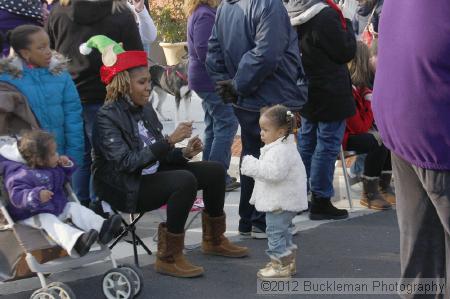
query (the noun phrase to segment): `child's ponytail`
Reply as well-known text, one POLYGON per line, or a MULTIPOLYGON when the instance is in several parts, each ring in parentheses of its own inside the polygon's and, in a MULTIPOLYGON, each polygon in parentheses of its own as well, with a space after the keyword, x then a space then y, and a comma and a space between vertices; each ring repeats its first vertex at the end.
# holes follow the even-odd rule
POLYGON ((286 120, 288 127, 286 134, 283 139, 284 140, 286 140, 290 134, 293 134, 295 129, 295 115, 289 110, 287 110, 286 113, 286 120))

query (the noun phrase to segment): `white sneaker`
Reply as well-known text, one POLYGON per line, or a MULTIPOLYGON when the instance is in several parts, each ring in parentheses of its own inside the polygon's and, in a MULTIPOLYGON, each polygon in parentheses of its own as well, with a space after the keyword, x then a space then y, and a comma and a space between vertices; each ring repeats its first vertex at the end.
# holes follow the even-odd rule
POLYGON ((272 260, 271 262, 267 264, 265 268, 259 270, 257 274, 258 278, 262 279, 273 278, 289 278, 291 277, 290 264, 283 266, 281 262, 276 260, 272 260))

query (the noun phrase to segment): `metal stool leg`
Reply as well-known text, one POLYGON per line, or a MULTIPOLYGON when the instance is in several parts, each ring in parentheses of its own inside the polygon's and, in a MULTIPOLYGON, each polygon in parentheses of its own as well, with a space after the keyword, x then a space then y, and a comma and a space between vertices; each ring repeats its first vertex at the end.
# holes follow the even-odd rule
MULTIPOLYGON (((132 242, 135 264, 138 268, 139 266, 139 262, 137 248, 138 244, 136 238, 135 228, 133 225, 131 233, 132 235, 132 242)), ((135 219, 134 216, 134 214, 130 214, 130 223, 133 223, 135 219)))
POLYGON ((344 151, 342 145, 341 147, 340 156, 342 167, 344 178, 346 188, 347 198, 349 202, 350 209, 353 209, 353 205, 351 197, 350 187, 350 183, 348 177, 348 175, 346 167, 344 151))

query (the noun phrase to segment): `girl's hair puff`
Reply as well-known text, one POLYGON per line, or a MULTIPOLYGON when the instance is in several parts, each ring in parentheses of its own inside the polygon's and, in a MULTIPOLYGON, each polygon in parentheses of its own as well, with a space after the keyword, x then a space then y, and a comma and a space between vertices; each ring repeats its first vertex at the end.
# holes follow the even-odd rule
POLYGON ((276 128, 282 128, 286 129, 286 133, 283 140, 285 140, 290 134, 294 133, 295 127, 295 115, 286 107, 282 105, 278 104, 271 107, 265 107, 261 109, 261 116, 264 116, 268 118, 276 128))

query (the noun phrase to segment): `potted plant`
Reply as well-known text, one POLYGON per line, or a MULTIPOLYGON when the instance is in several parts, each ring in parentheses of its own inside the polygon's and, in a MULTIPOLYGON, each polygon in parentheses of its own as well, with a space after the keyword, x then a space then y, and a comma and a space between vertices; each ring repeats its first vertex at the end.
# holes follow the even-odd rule
POLYGON ((166 59, 168 65, 173 65, 178 64, 183 56, 185 56, 186 52, 187 43, 185 42, 186 38, 187 20, 183 8, 184 0, 161 0, 159 1, 151 1, 150 6, 150 10, 154 21, 158 31, 158 34, 162 41, 159 45, 163 48, 166 59))

